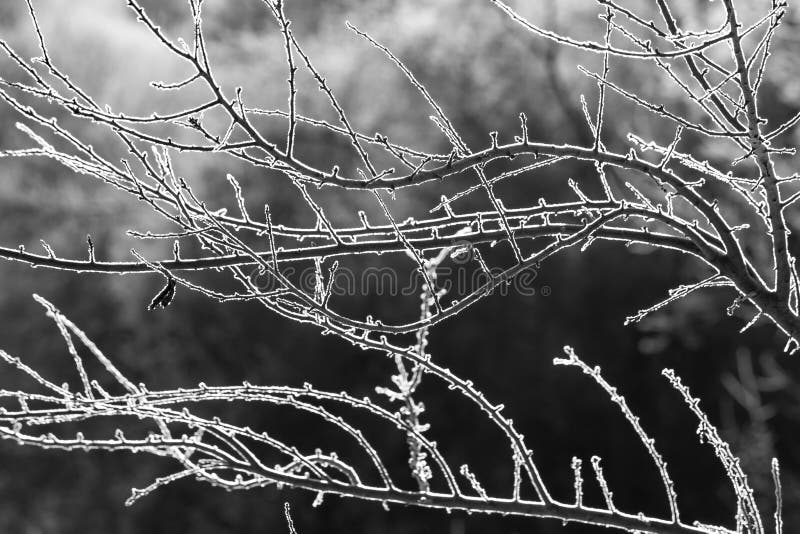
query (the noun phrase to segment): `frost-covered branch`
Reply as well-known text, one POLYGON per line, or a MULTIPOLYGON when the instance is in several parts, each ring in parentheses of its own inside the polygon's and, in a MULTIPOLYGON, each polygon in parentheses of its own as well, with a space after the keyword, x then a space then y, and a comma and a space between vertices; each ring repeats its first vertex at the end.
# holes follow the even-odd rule
MULTIPOLYGON (((577 66, 597 90, 596 108, 580 98, 585 138, 581 144, 564 143, 529 127, 530 111, 518 110, 520 124, 486 133, 481 144, 467 139, 442 96, 434 93, 407 60, 360 26, 347 22, 352 36, 396 68, 421 99, 446 150, 405 144, 382 133, 361 130, 350 106, 294 28, 283 0, 253 0, 271 17, 275 57, 285 58, 284 103, 271 110, 240 86, 231 87, 213 60, 216 42, 207 36, 203 0, 187 0, 187 36, 170 35, 137 0, 126 0, 130 13, 162 51, 189 71, 176 81, 153 81, 150 86, 173 97, 170 111, 135 113, 113 108, 73 80, 54 58, 33 0, 25 1, 39 57, 30 60, 8 41, 0 40, 6 71, 0 73, 0 99, 16 114, 24 148, 0 148, 0 161, 46 159, 122 192, 160 217, 165 227, 130 228, 131 238, 172 242, 172 256, 151 256, 133 248, 130 258, 111 258, 89 238, 85 257, 68 257, 43 240, 37 251, 7 243, 0 247, 0 258, 75 273, 155 274, 167 280, 148 308, 165 308, 186 289, 219 301, 252 300, 270 311, 395 360, 394 387, 377 390, 400 407, 396 412, 369 399, 304 387, 240 385, 151 392, 130 382, 79 329, 46 300, 39 299, 56 322, 75 365, 81 387, 74 392, 3 352, 0 356, 47 392, 3 391, 1 396, 19 405, 0 413, 2 437, 46 448, 142 451, 176 459, 178 470, 134 494, 133 500, 185 476, 234 490, 274 484, 383 502, 562 519, 646 532, 730 532, 724 528, 681 522, 676 491, 664 460, 630 408, 611 385, 570 351, 556 363, 580 368, 597 382, 626 417, 659 471, 670 512, 669 518, 652 518, 618 511, 598 457, 590 460, 607 508, 589 508, 583 501, 582 459, 573 460, 575 503, 561 503, 550 492, 520 431, 473 385, 430 359, 428 332, 555 255, 603 241, 686 254, 705 272, 699 280, 677 280, 665 298, 628 318, 633 323, 694 292, 721 287, 734 289, 729 315, 740 307, 746 314, 743 331, 763 317, 784 335, 788 353, 800 349, 800 285, 788 239, 797 207, 796 175, 784 176, 777 159, 794 153, 794 147, 774 147, 773 141, 798 125, 798 115, 769 130, 758 105, 769 58, 787 9, 786 2, 774 0, 744 24, 737 2, 724 0, 705 29, 684 30, 666 0, 657 0, 649 10, 598 0, 600 40, 573 36, 537 24, 507 2, 488 0, 485 7, 525 36, 603 60, 600 68, 577 66), (515 475, 510 497, 490 495, 466 464, 455 470, 430 438, 416 390, 425 375, 438 379, 477 408, 507 440, 515 475), (191 407, 215 400, 264 403, 302 411, 346 434, 371 467, 365 474, 343 453, 302 450, 267 433, 195 414, 191 407), (352 310, 335 288, 341 260, 366 256, 399 258, 406 273, 422 287, 419 310, 393 294, 402 309, 390 319, 352 310), (360 410, 395 428, 405 439, 414 488, 400 489, 373 443, 334 410, 344 407, 360 410), (259 181, 240 181, 234 169, 217 177, 228 191, 222 200, 207 194, 198 176, 186 176, 180 161, 203 156, 248 169, 259 181), (119 420, 132 416, 151 425, 95 438, 38 433, 38 427, 79 424, 90 419, 119 420), (679 107, 643 92, 614 70, 623 61, 661 76, 680 96, 679 107), (616 132, 608 106, 612 97, 648 116, 669 138, 652 140, 652 132, 616 132), (559 180, 563 193, 557 200, 509 195, 510 184, 535 183, 545 177, 559 180), (324 164, 304 149, 315 140, 310 132, 323 132, 349 150, 324 164), (76 339, 110 372, 121 392, 107 391, 84 367, 76 339), (481 275, 469 287, 447 288, 437 270, 455 266, 481 275), (322 94, 328 113, 300 112, 298 102, 311 91, 322 94), (302 266, 313 272, 313 286, 304 285, 289 267, 302 266), (96 149, 88 132, 102 134, 110 146, 96 149), (577 163, 597 171, 578 178, 571 175, 577 163), (258 452, 265 448, 281 458, 277 464, 265 461, 258 452), (521 499, 521 486, 534 490, 538 500, 521 499), (297 211, 275 208, 288 198, 297 211), (219 285, 207 273, 223 273, 219 285), (348 199, 337 204, 327 192, 348 199), (708 152, 726 155, 709 162, 708 152)), ((666 375, 689 403, 730 478, 739 501, 735 532, 764 532, 760 514, 736 459, 676 375, 666 375)), ((781 498, 777 465, 774 469, 778 502, 781 498)))
MULTIPOLYGON (((193 388, 151 391, 144 384, 134 385, 80 329, 44 298, 37 297, 61 330, 82 386, 73 392, 68 383, 58 385, 7 353, 0 351, 2 360, 33 380, 41 391, 0 390, 0 437, 47 449, 143 452, 174 459, 177 470, 132 493, 128 505, 177 480, 188 477, 229 490, 253 490, 270 485, 303 489, 322 495, 331 494, 386 503, 558 519, 652 533, 708 533, 735 532, 719 526, 682 523, 678 510, 677 494, 664 460, 623 398, 600 374, 600 367, 590 368, 568 347, 565 358, 556 358, 553 363, 578 367, 593 378, 620 409, 659 469, 669 505, 671 517, 661 518, 625 512, 616 507, 597 456, 591 462, 608 506, 604 509, 583 504, 580 461, 573 461, 577 500, 572 504, 562 502, 550 494, 522 434, 502 415, 503 405, 493 405, 474 385, 433 362, 425 352, 424 333, 416 346, 405 349, 366 337, 358 341, 365 349, 381 352, 398 360, 399 377, 394 381, 403 391, 386 393, 391 400, 403 400, 404 407, 395 412, 366 397, 359 399, 344 392, 326 392, 306 383, 303 387, 253 385, 213 386, 202 383, 193 388), (423 375, 437 378, 477 407, 510 441, 514 458, 519 458, 528 480, 515 477, 511 497, 489 494, 465 464, 458 469, 478 497, 465 493, 443 451, 427 437, 427 426, 419 423, 420 410, 410 394, 423 375), (241 404, 267 404, 310 414, 348 436, 369 466, 357 461, 352 450, 323 453, 324 442, 312 451, 273 436, 269 429, 259 430, 212 416, 201 416, 199 406, 216 401, 241 404), (419 488, 403 488, 396 483, 378 451, 359 428, 353 426, 339 415, 341 408, 356 409, 406 435, 419 488), (114 382, 101 387, 104 377, 88 376, 78 344, 99 362, 114 382), (530 484, 540 497, 536 500, 521 499, 519 484, 530 484), (94 426, 91 437, 80 426, 96 420, 105 422, 106 436, 94 426)), ((701 429, 717 452, 739 498, 738 531, 763 532, 759 513, 738 461, 673 372, 664 371, 700 420, 701 429)))

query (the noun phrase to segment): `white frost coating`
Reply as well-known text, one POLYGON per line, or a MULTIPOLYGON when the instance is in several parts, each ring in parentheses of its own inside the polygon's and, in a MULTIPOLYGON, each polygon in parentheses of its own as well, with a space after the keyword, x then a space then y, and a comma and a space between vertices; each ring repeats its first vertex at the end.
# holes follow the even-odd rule
MULTIPOLYGON (((43 255, 20 247, 0 247, 0 258, 71 272, 157 273, 167 280, 149 307, 165 308, 186 289, 219 301, 250 300, 283 317, 313 325, 360 348, 392 358, 398 372, 376 389, 390 409, 367 397, 303 387, 242 385, 149 391, 144 384, 134 385, 90 339, 49 301, 37 296, 63 337, 76 371, 74 383, 59 385, 1 350, 2 361, 33 379, 41 391, 0 391, 15 407, 0 411, 0 437, 45 448, 146 452, 175 459, 177 470, 132 493, 127 505, 180 478, 191 477, 228 490, 290 486, 316 493, 315 507, 327 493, 378 502, 559 519, 652 533, 730 533, 730 527, 682 523, 675 489, 665 461, 622 395, 570 349, 554 363, 579 368, 596 382, 626 418, 658 470, 670 514, 662 518, 618 510, 597 456, 589 459, 605 501, 605 509, 586 506, 581 458, 572 460, 574 503, 559 502, 550 492, 523 434, 477 386, 434 361, 428 347, 429 330, 527 273, 549 257, 570 248, 584 250, 600 240, 690 254, 712 271, 704 280, 677 285, 664 299, 628 318, 632 323, 696 291, 730 286, 737 294, 727 311, 747 314, 743 332, 762 319, 785 335, 787 352, 800 348, 796 262, 786 243, 790 227, 784 215, 800 197, 790 186, 799 176, 779 176, 774 158, 795 151, 772 143, 800 123, 800 113, 768 131, 756 105, 771 49, 788 6, 775 0, 746 26, 732 0, 719 1, 720 25, 697 32, 683 31, 664 0, 657 0, 658 22, 611 0, 599 0, 602 40, 574 38, 537 25, 500 0, 487 2, 530 36, 602 56, 602 69, 579 68, 599 88, 596 109, 582 95, 580 104, 591 141, 575 146, 535 138, 524 112, 515 131, 491 131, 473 148, 445 110, 403 60, 364 30, 347 23, 354 35, 397 67, 431 110, 430 120, 449 145, 447 154, 400 144, 386 135, 359 132, 327 79, 293 31, 282 0, 262 1, 275 21, 287 70, 285 110, 254 108, 251 96, 217 80, 205 36, 201 0, 190 0, 192 39, 171 39, 136 0, 127 0, 130 11, 157 44, 193 70, 186 79, 151 84, 174 95, 203 95, 199 102, 170 112, 136 116, 115 111, 78 86, 52 59, 31 0, 27 3, 41 58, 28 60, 2 39, 0 47, 16 73, 0 85, 0 98, 26 121, 17 125, 31 147, 0 152, 2 158, 46 158, 129 194, 174 225, 174 231, 129 230, 132 238, 172 241, 172 258, 152 258, 133 250, 131 262, 105 261, 90 236, 85 258, 65 258, 42 240, 43 255), (514 484, 503 494, 487 491, 465 464, 455 471, 432 438, 417 389, 426 374, 469 401, 508 441, 514 484), (350 273, 333 258, 384 254, 407 255, 405 265, 420 286, 421 304, 402 319, 344 314, 336 277, 350 273), (195 153, 234 158, 258 171, 270 168, 314 222, 292 227, 266 204, 257 218, 248 184, 227 173, 233 210, 214 206, 176 172, 173 157, 195 153), (368 461, 369 473, 352 460, 352 451, 302 450, 265 432, 193 413, 192 406, 218 400, 266 403, 304 412, 339 430, 368 461), (598 176, 565 179, 563 199, 520 205, 498 187, 570 161, 590 162, 598 176), (612 93, 662 122, 672 139, 661 143, 630 131, 625 148, 611 150, 604 139, 607 96, 612 93), (402 488, 362 429, 339 414, 341 408, 357 410, 394 427, 405 440, 413 488, 402 488), (644 62, 672 82, 694 114, 649 100, 611 79, 612 60, 644 62), (347 142, 359 168, 341 160, 322 170, 302 157, 303 130, 316 127, 347 142), (61 114, 87 120, 126 150, 126 160, 107 159, 51 111, 54 105, 61 114), (303 69, 332 108, 335 121, 299 114, 297 70, 303 69), (104 438, 36 432, 37 426, 73 424, 100 417, 119 421, 119 428, 104 438), (400 194, 444 182, 461 184, 438 192, 419 214, 399 216, 400 194), (475 286, 446 288, 436 270, 456 263, 482 274, 475 286), (732 149, 730 161, 712 163, 683 141, 692 134, 732 149), (318 189, 353 191, 349 226, 318 189), (115 380, 114 389, 86 372, 81 347, 115 380), (757 224, 756 237, 770 258, 754 257, 738 234, 757 224), (196 276, 199 271, 220 271, 237 283, 221 289, 196 276), (312 284, 302 284, 284 268, 291 261, 313 269, 312 284), (153 423, 151 432, 141 436, 124 426, 130 416, 153 423), (459 212, 457 202, 480 195, 487 207, 480 211, 459 212), (255 451, 269 448, 284 460, 270 467, 255 451), (505 250, 513 263, 493 265, 492 247, 505 250), (182 258, 180 245, 193 243, 204 254, 182 258), (714 198, 706 181, 732 194, 714 198), (177 139, 168 134, 175 126, 191 134, 177 139), (733 219, 735 212, 746 213, 747 224, 733 219), (532 490, 535 499, 522 499, 522 490, 532 490), (209 114, 225 117, 212 125, 209 114), (622 177, 612 183, 609 170, 622 177), (189 430, 174 436, 175 426, 189 430)), ((679 378, 664 371, 698 419, 700 436, 714 447, 738 500, 735 533, 763 534, 762 516, 738 461, 679 378)), ((780 534, 782 494, 777 459, 773 464, 777 506, 773 519, 780 534)), ((287 503, 285 513, 289 532, 295 532, 287 503)))

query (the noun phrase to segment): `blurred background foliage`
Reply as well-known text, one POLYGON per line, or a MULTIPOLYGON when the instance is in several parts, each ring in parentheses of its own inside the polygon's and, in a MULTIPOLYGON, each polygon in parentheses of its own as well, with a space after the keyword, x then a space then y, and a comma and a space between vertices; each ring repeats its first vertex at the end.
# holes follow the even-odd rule
MULTIPOLYGON (((491 399, 501 403, 525 433, 555 494, 566 500, 572 491, 570 459, 600 454, 618 505, 627 511, 666 512, 655 471, 620 414, 596 386, 573 370, 552 367, 550 362, 568 342, 624 393, 669 462, 686 517, 710 523, 733 517, 734 498, 710 448, 699 443, 691 415, 658 372, 672 366, 682 376, 742 459, 763 502, 772 502, 768 460, 777 454, 782 463, 787 532, 800 525, 800 391, 798 358, 781 355, 782 340, 769 325, 738 335, 741 319, 725 315, 733 295, 721 289, 696 294, 662 310, 637 326, 623 327, 625 317, 661 299, 676 283, 698 281, 704 272, 687 257, 600 243, 582 254, 572 251, 546 262, 537 273, 535 297, 493 295, 432 331, 430 349, 434 358, 478 384, 491 399)), ((488 3, 468 0, 286 0, 294 30, 359 130, 387 134, 397 142, 447 153, 447 142, 429 120, 430 111, 395 66, 344 27, 346 19, 372 34, 403 59, 446 110, 471 147, 487 146, 491 129, 507 140, 518 131, 518 112, 528 114, 533 139, 586 144, 591 138, 579 107, 584 93, 592 106, 598 90, 575 66, 598 68, 599 60, 527 35, 488 3)), ((135 382, 146 382, 151 390, 206 383, 303 384, 363 394, 388 383, 393 363, 273 315, 253 303, 220 304, 182 290, 167 311, 149 312, 144 308, 163 282, 159 276, 78 276, 5 262, 0 265, 0 346, 53 376, 70 377, 71 364, 56 330, 30 297, 35 291, 55 303, 93 338, 135 382)), ((282 501, 291 501, 299 533, 334 531, 404 533, 595 532, 592 528, 548 522, 405 509, 331 498, 312 509, 313 495, 275 488, 232 494, 184 479, 129 508, 122 506, 131 486, 143 487, 173 467, 159 459, 124 455, 45 452, 1 442, 0 531, 12 533, 284 532, 282 501)), ((132 241, 124 231, 168 229, 147 207, 85 176, 76 176, 50 161, 0 161, 0 244, 38 249, 43 238, 62 256, 83 257, 87 233, 93 236, 99 258, 128 259, 132 245, 154 258, 169 252, 168 244, 132 241)), ((182 101, 147 87, 150 79, 174 81, 189 72, 160 48, 119 0, 35 1, 56 62, 100 101, 132 114, 175 109, 182 101)), ((255 0, 206 0, 205 22, 217 75, 228 90, 241 85, 248 105, 273 108, 285 106, 284 58, 279 34, 262 4, 255 0)), ((442 385, 427 379, 421 391, 435 435, 455 466, 466 461, 489 490, 509 486, 510 465, 500 437, 442 385)), ((179 155, 176 167, 211 204, 233 205, 225 172, 237 176, 254 206, 268 201, 280 223, 308 223, 286 181, 228 158, 179 155)), ((800 109, 798 14, 795 9, 779 35, 760 106, 775 123, 800 109)), ((566 198, 565 177, 575 177, 592 193, 597 182, 591 167, 570 163, 499 187, 507 206, 566 198)), ((517 2, 522 13, 553 29, 588 38, 602 32, 593 2, 517 2)), ((628 132, 667 143, 675 131, 611 94, 605 131, 607 146, 621 148, 628 132)), ((679 93, 645 63, 613 61, 613 76, 638 92, 677 110, 691 112, 679 93)), ((337 162, 350 172, 358 164, 347 144, 320 130, 303 127, 298 151, 322 169, 337 162)), ((33 56, 37 51, 23 1, 0 2, 1 36, 33 56)), ((289 412, 247 410, 254 427, 296 436, 300 443, 323 435, 289 412)), ((189 15, 184 1, 141 0, 151 15, 173 35, 187 34, 189 15)), ((299 107, 302 114, 336 119, 310 78, 302 75, 299 107)), ((686 0, 674 3, 676 13, 689 30, 706 28, 714 5, 686 0)), ((399 219, 430 203, 435 190, 425 187, 400 194, 392 205, 399 219)), ((322 191, 333 222, 357 224, 351 196, 322 191)), ((12 126, 20 118, 5 105, 0 108, 0 145, 21 148, 29 141, 12 126)), ((393 300, 368 294, 343 306, 378 316, 395 313, 393 300)), ((404 437, 373 432, 399 473, 404 469, 404 437)), ((76 122, 74 128, 106 154, 119 150, 105 131, 76 122)), ((692 151, 710 159, 730 159, 730 154, 698 137, 692 151)), ((486 208, 479 194, 455 204, 457 212, 486 208)), ((263 121, 265 132, 281 136, 281 123, 263 121)), ((587 501, 601 502, 599 491, 587 488, 587 501)), ((384 257, 359 259, 362 265, 389 262, 384 257)), ((13 78, 11 66, 2 60, 3 77, 13 78)), ((798 134, 788 133, 784 142, 799 145, 798 134)))

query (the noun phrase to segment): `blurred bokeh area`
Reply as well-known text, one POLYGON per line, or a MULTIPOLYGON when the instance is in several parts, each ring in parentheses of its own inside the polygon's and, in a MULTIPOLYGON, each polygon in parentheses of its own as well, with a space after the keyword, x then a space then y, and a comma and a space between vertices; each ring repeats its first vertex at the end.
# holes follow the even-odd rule
MULTIPOLYGON (((589 457, 599 455, 619 509, 664 515, 668 512, 657 470, 618 409, 595 383, 575 369, 552 366, 567 343, 619 389, 669 462, 685 520, 729 524, 737 503, 712 448, 700 442, 692 413, 660 373, 674 367, 739 457, 765 511, 774 509, 770 459, 781 458, 786 533, 800 529, 800 362, 782 352, 785 339, 765 320, 741 335, 748 310, 728 310, 735 296, 730 289, 699 290, 628 327, 624 319, 664 298, 672 287, 702 280, 706 271, 696 260, 678 253, 599 242, 583 252, 571 249, 544 262, 529 282, 532 291, 493 295, 431 329, 429 349, 433 359, 474 382, 524 432, 553 494, 566 501, 573 495, 571 458, 584 458, 587 502, 602 506, 603 496, 589 476, 589 457)), ((359 132, 386 135, 399 144, 445 154, 451 149, 424 99, 389 59, 345 27, 347 20, 385 44, 431 92, 471 148, 488 147, 492 130, 506 143, 519 133, 519 112, 527 114, 532 140, 591 145, 592 136, 581 109, 581 94, 595 110, 598 85, 577 68, 601 69, 603 59, 528 34, 487 0, 285 0, 293 30, 359 132)), ((31 294, 44 296, 85 331, 134 383, 144 382, 150 389, 249 383, 303 385, 376 397, 374 387, 389 385, 395 362, 276 315, 254 302, 218 302, 180 287, 171 306, 150 312, 146 306, 165 284, 159 274, 74 274, 0 260, 0 347, 59 383, 77 378, 59 331, 31 294)), ((131 487, 143 487, 177 467, 165 459, 125 453, 43 451, 0 440, 0 532, 31 534, 238 533, 286 532, 283 503, 289 501, 298 533, 598 533, 600 529, 551 521, 405 508, 327 496, 318 507, 313 493, 272 487, 232 493, 185 478, 125 508, 131 487)), ((42 239, 63 257, 85 258, 90 234, 99 260, 132 261, 131 247, 152 259, 171 256, 172 242, 140 241, 125 232, 174 230, 145 204, 89 176, 77 174, 51 160, 0 158, 0 245, 42 252, 42 239)), ((164 50, 121 0, 33 0, 54 61, 99 102, 133 115, 173 112, 200 101, 192 88, 178 96, 151 88, 150 81, 175 82, 192 72, 164 50)), ((204 22, 214 74, 230 95, 240 86, 248 106, 286 109, 286 69, 282 35, 260 0, 204 0, 204 22)), ((419 390, 430 432, 455 466, 467 463, 489 492, 508 493, 512 463, 501 433, 447 386, 427 377, 419 390)), ((226 173, 236 176, 256 214, 266 202, 280 224, 314 225, 314 216, 285 177, 222 154, 175 154, 175 167, 212 209, 237 209, 226 173)), ((779 124, 800 110, 800 13, 793 7, 775 41, 759 104, 770 123, 779 124)), ((587 194, 599 192, 594 165, 567 162, 497 185, 507 207, 573 198, 566 179, 584 183, 587 194)), ((327 450, 348 445, 290 410, 221 406, 221 413, 277 435, 294 436, 301 446, 327 450)), ((602 39, 604 28, 594 1, 516 1, 518 10, 549 29, 588 39, 602 39)), ((667 144, 676 130, 645 110, 609 92, 604 133, 606 146, 626 152, 628 133, 667 144)), ((647 62, 613 59, 611 74, 627 88, 690 116, 695 108, 647 62)), ((351 175, 360 163, 348 140, 323 129, 300 125, 296 150, 321 170, 337 165, 351 175)), ((402 320, 419 313, 418 294, 390 298, 375 291, 341 298, 340 309, 352 314, 402 320)), ((0 0, 0 36, 29 58, 39 54, 25 0, 0 0)), ((439 198, 466 188, 464 183, 437 183, 398 192, 390 205, 398 220, 424 214, 439 198)), ((358 226, 358 209, 377 221, 381 210, 364 195, 314 190, 335 225, 358 226)), ((191 36, 191 16, 186 1, 139 0, 170 36, 191 36)), ((336 123, 337 116, 308 73, 298 72, 298 111, 336 123)), ((672 1, 674 12, 687 29, 698 31, 719 22, 717 2, 672 1)), ((371 427, 364 423, 397 474, 407 470, 405 436, 393 428, 371 427)), ((125 155, 112 133, 89 122, 63 117, 71 130, 116 161, 125 155)), ((32 140, 14 125, 28 121, 0 102, 0 148, 28 148, 32 140)), ((402 253, 340 260, 346 268, 412 264, 402 253)), ((700 136, 691 151, 709 161, 733 159, 721 144, 700 136)), ((452 205, 456 213, 488 209, 480 191, 452 205)), ((287 122, 267 117, 258 123, 266 135, 281 140, 287 122)), ((0 57, 0 77, 10 81, 22 77, 6 56, 0 57)), ((2 387, 30 387, 8 369, 1 370, 2 387)), ((800 146, 800 130, 782 137, 783 145, 800 146)), ((797 157, 781 158, 781 173, 797 168, 797 157)), ((800 211, 787 213, 792 228, 800 228, 800 211)), ((745 19, 763 1, 742 6, 745 19)), ((656 8, 632 4, 657 19, 656 8)), ((500 249, 492 260, 507 263, 500 249)))

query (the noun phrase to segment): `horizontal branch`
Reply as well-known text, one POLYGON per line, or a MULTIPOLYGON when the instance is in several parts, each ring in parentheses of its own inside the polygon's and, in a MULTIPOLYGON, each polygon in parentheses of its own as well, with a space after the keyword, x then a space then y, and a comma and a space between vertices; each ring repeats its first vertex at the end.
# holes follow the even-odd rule
MULTIPOLYGON (((31 253, 24 250, 0 247, 0 258, 26 263, 32 266, 87 273, 108 273, 115 274, 138 273, 152 273, 154 269, 144 262, 110 262, 69 259, 31 253)), ((390 252, 406 252, 406 248, 401 242, 393 241, 371 241, 313 246, 294 249, 278 249, 277 262, 290 262, 359 254, 378 254, 390 252)), ((687 238, 667 234, 624 228, 611 227, 598 230, 594 233, 594 238, 644 244, 681 251, 704 259, 703 251, 687 238)), ((251 255, 236 254, 223 256, 164 260, 154 260, 150 263, 171 271, 191 271, 236 266, 255 265, 256 261, 251 255)), ((441 238, 408 239, 419 250, 438 250, 444 248, 489 243, 507 238, 505 232, 501 229, 482 232, 475 235, 461 235, 441 238)), ((514 230, 515 236, 519 239, 564 236, 570 235, 585 227, 579 224, 562 223, 514 230)), ((272 261, 272 252, 266 251, 258 254, 265 261, 272 261)))
MULTIPOLYGON (((556 519, 657 534, 730 534, 730 530, 720 527, 683 524, 675 513, 670 520, 623 512, 610 505, 608 509, 559 502, 547 492, 523 436, 515 429, 512 421, 501 414, 503 406, 493 404, 468 380, 462 379, 412 347, 405 349, 389 344, 384 337, 380 341, 328 324, 331 328, 360 347, 406 358, 416 363, 476 404, 508 438, 528 469, 540 499, 533 501, 519 498, 518 492, 511 498, 465 496, 451 478, 450 493, 402 490, 394 485, 386 472, 382 471, 383 486, 366 483, 344 462, 337 464, 352 474, 345 481, 332 477, 323 470, 327 462, 337 461, 335 456, 307 455, 263 432, 225 422, 216 417, 209 419, 192 414, 185 404, 219 400, 270 403, 308 411, 337 426, 364 445, 381 471, 384 466, 375 450, 365 441, 361 431, 326 409, 303 398, 342 403, 354 408, 365 409, 403 430, 407 425, 398 414, 387 411, 366 398, 358 399, 345 393, 323 392, 307 384, 300 388, 281 386, 254 386, 246 382, 239 386, 210 387, 202 383, 196 388, 149 392, 144 385, 131 386, 127 394, 111 396, 93 379, 84 392, 73 393, 48 381, 16 359, 0 352, 6 362, 17 367, 54 393, 46 395, 0 390, 0 396, 18 400, 20 409, 0 412, 0 438, 47 449, 129 451, 173 457, 187 468, 200 472, 199 480, 236 490, 256 489, 271 484, 366 500, 430 508, 556 519), (145 439, 127 437, 119 427, 112 438, 86 438, 80 431, 72 438, 59 437, 52 433, 36 435, 22 429, 80 422, 97 417, 108 418, 113 416, 183 424, 196 431, 193 436, 173 437, 167 429, 160 434, 150 432, 145 439), (269 467, 256 456, 240 437, 268 445, 293 459, 289 465, 269 467), (235 479, 227 480, 215 474, 217 470, 238 473, 235 479), (195 451, 208 458, 189 461, 195 451), (87 388, 94 387, 102 396, 94 398, 87 388), (304 463, 310 473, 295 468, 304 463), (183 406, 180 412, 168 406, 183 406), (28 400, 36 401, 36 407, 29 406, 28 400)), ((62 334, 73 352, 72 333, 89 347, 90 341, 52 305, 39 298, 62 328, 62 334)), ((123 386, 127 383, 110 361, 95 348, 91 351, 123 386)), ((419 435, 432 453, 436 453, 436 444, 419 435)), ((436 456, 446 476, 450 472, 443 457, 436 456)), ((73 362, 79 370, 84 368, 82 358, 78 355, 73 362)))
MULTIPOLYGON (((363 485, 354 485, 336 480, 321 480, 270 469, 264 472, 249 466, 241 469, 259 477, 250 481, 243 481, 232 489, 254 489, 270 483, 284 484, 294 488, 370 501, 444 510, 460 510, 478 513, 497 514, 554 519, 617 528, 628 531, 635 531, 659 534, 734 534, 731 530, 715 526, 713 532, 700 526, 692 526, 637 514, 630 514, 585 506, 579 507, 562 503, 547 504, 519 499, 486 498, 428 492, 424 493, 363 485)), ((40 446, 45 448, 122 450, 152 452, 155 447, 163 444, 164 448, 205 448, 203 442, 192 439, 174 439, 154 438, 139 440, 69 440, 21 435, 0 425, 0 438, 10 439, 26 445, 40 446)), ((208 454, 218 454, 217 450, 209 447, 208 454)))

